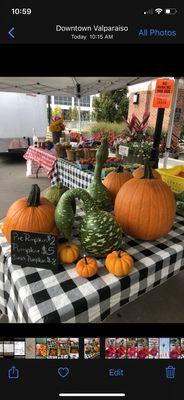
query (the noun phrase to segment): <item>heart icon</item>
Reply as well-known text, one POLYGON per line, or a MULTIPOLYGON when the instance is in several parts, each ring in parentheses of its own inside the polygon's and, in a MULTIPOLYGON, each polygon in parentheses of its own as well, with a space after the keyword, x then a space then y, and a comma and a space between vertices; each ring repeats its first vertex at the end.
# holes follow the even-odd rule
POLYGON ((58 370, 58 375, 59 373, 60 377, 65 378, 69 373, 69 368, 67 367, 60 367, 58 370))

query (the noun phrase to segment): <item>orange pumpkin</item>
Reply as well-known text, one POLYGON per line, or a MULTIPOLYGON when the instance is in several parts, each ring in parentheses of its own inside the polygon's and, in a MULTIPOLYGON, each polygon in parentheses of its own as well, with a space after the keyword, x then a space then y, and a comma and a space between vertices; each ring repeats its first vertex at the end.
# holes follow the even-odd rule
POLYGON ((74 243, 71 243, 67 242, 60 245, 58 251, 58 255, 59 261, 63 263, 70 264, 72 263, 78 259, 80 255, 80 251, 78 246, 74 243))
POLYGON ((118 169, 108 174, 103 181, 104 186, 109 190, 113 203, 115 202, 115 199, 118 192, 125 182, 126 182, 133 177, 132 176, 131 172, 127 171, 124 171, 123 167, 119 165, 118 169))
POLYGON ((78 262, 76 265, 76 270, 79 276, 81 276, 85 278, 89 278, 93 276, 97 273, 98 267, 97 261, 93 258, 91 258, 84 256, 85 257, 78 261, 78 262))
POLYGON ((108 254, 105 261, 105 265, 109 272, 119 277, 128 275, 132 270, 133 269, 134 261, 133 259, 127 252, 119 250, 120 251, 113 251, 112 253, 108 254))
POLYGON ((21 198, 14 202, 10 207, 7 212, 2 229, 5 236, 8 241, 11 242, 11 231, 14 230, 28 231, 32 232, 45 233, 59 233, 55 224, 55 206, 49 201, 43 197, 40 197, 40 189, 38 185, 34 184, 32 188, 28 198, 26 197, 21 198))
MULTIPOLYGON (((142 178, 144 176, 144 172, 145 168, 143 165, 141 166, 133 172, 133 177, 136 178, 142 178)), ((152 173, 154 177, 154 178, 162 180, 161 176, 158 171, 157 171, 154 169, 152 169, 152 173)))
POLYGON ((155 240, 166 235, 170 230, 174 221, 176 210, 176 203, 172 192, 168 185, 159 179, 154 179, 149 163, 146 163, 144 177, 141 179, 135 178, 125 183, 118 193, 115 203, 115 215, 124 232, 136 238, 146 240, 155 240))

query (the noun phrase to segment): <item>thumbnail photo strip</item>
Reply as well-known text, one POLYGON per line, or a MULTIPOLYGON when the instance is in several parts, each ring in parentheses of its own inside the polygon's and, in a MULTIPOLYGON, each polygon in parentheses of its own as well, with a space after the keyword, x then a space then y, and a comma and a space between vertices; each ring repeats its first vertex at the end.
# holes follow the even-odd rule
POLYGON ((7 340, 7 339, 0 338, 0 359, 13 358, 17 359, 38 360, 77 360, 81 359, 86 360, 92 359, 93 360, 120 360, 124 359, 131 360, 138 360, 153 359, 157 360, 172 359, 184 359, 184 338, 157 338, 153 337, 149 338, 144 337, 144 338, 127 337, 121 338, 91 338, 16 338, 7 340))

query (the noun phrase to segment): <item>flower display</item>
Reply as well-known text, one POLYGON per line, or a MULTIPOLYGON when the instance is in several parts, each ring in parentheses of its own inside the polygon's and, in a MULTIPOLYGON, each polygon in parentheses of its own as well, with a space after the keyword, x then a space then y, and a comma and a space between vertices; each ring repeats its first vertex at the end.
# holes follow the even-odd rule
POLYGON ((62 132, 65 128, 64 121, 63 122, 63 117, 56 116, 55 115, 52 119, 51 123, 49 127, 49 131, 51 132, 55 132, 62 133, 62 132))
POLYGON ((129 153, 130 153, 135 156, 145 158, 149 157, 151 155, 152 145, 153 147, 153 142, 151 138, 147 138, 147 140, 145 141, 140 142, 138 141, 134 141, 129 137, 124 137, 123 139, 118 141, 115 145, 116 149, 118 149, 120 145, 127 146, 129 149, 129 153))
POLYGON ((181 357, 181 349, 178 347, 175 348, 170 351, 170 358, 173 359, 177 359, 181 357))
POLYGON ((154 358, 156 358, 158 354, 158 348, 155 346, 151 348, 149 352, 150 355, 154 358))
POLYGON ((39 356, 43 358, 46 358, 46 345, 44 344, 37 344, 36 346, 36 350, 37 356, 39 356))
POLYGON ((108 347, 107 347, 105 351, 105 357, 109 359, 121 359, 126 357, 126 348, 125 346, 121 346, 116 348, 116 347, 112 345, 108 347))
POLYGON ((126 357, 126 347, 122 345, 121 347, 120 345, 120 347, 116 349, 116 358, 121 359, 126 357))
POLYGON ((138 359, 144 359, 148 358, 149 354, 149 351, 147 347, 145 346, 139 350, 138 351, 138 359))
POLYGON ((78 132, 77 132, 74 131, 70 132, 70 141, 75 142, 80 142, 80 139, 85 142, 86 140, 85 134, 82 133, 81 138, 80 137, 80 133, 78 132))
MULTIPOLYGON (((180 147, 179 144, 177 140, 173 140, 172 138, 170 148, 170 152, 177 155, 177 153, 178 155, 180 151, 180 147)), ((159 147, 160 154, 163 155, 165 153, 166 145, 166 139, 164 138, 161 143, 159 147)))
POLYGON ((127 348, 127 358, 131 358, 129 359, 133 358, 136 358, 137 356, 137 347, 133 345, 127 348))
MULTIPOLYGON (((110 131, 105 133, 105 137, 106 135, 107 137, 108 144, 110 147, 114 145, 115 140, 117 140, 117 134, 113 132, 110 131)), ((101 142, 102 138, 104 135, 103 131, 99 131, 98 133, 92 133, 92 140, 101 142)), ((123 138, 124 136, 125 135, 122 135, 118 136, 118 138, 123 138)))

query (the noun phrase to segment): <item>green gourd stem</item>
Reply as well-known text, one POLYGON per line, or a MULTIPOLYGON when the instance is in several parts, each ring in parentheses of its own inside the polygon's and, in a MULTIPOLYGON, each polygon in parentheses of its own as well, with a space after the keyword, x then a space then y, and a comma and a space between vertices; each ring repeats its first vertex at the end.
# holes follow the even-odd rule
POLYGON ((101 173, 103 166, 105 162, 108 157, 108 148, 107 137, 103 137, 102 140, 101 144, 97 151, 96 156, 96 163, 94 173, 94 180, 102 182, 101 181, 101 173))
POLYGON ((71 240, 72 227, 74 222, 74 217, 75 217, 72 206, 73 201, 77 198, 83 201, 83 208, 86 214, 97 211, 99 210, 94 201, 88 192, 83 189, 78 188, 76 189, 70 189, 65 192, 60 199, 56 208, 55 214, 56 224, 59 229, 64 235, 68 240, 71 240))
POLYGON ((40 204, 40 189, 38 185, 37 184, 33 184, 31 188, 30 194, 29 195, 27 201, 28 206, 34 207, 38 207, 40 204))
POLYGON ((144 165, 144 176, 140 179, 154 179, 154 178, 151 167, 149 163, 149 161, 150 160, 146 159, 144 165))
POLYGON ((58 196, 60 194, 60 190, 64 188, 64 185, 63 187, 62 182, 59 182, 59 184, 57 184, 57 190, 58 196))

